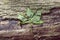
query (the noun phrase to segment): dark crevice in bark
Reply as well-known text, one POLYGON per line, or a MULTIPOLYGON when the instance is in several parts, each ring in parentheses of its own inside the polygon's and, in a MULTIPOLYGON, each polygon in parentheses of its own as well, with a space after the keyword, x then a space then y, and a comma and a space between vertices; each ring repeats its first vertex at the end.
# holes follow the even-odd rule
POLYGON ((3 19, 0 20, 4 21, 6 20, 10 20, 21 21, 19 19, 15 18, 7 18, 3 19))

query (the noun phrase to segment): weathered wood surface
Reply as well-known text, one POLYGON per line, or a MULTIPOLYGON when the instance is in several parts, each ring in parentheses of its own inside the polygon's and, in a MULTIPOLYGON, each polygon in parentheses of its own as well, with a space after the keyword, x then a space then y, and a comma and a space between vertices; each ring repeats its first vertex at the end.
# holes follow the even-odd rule
POLYGON ((59 7, 60 5, 60 0, 55 1, 57 0, 48 0, 50 1, 46 0, 22 0, 24 1, 20 0, 0 0, 0 16, 2 16, 4 18, 17 18, 17 14, 21 12, 21 11, 25 11, 27 7, 29 7, 33 10, 35 10, 41 8, 45 10, 42 12, 47 12, 45 11, 49 12, 49 9, 55 7, 59 7))
POLYGON ((60 40, 60 8, 57 8, 60 7, 60 0, 0 0, 0 40, 45 40, 43 39, 48 40, 60 40), (17 18, 17 14, 21 12, 25 12, 25 11, 27 7, 29 7, 34 11, 41 8, 44 9, 42 16, 42 18, 44 22, 42 25, 33 25, 33 30, 31 31, 30 27, 29 29, 29 24, 27 25, 23 25, 22 30, 20 25, 19 23, 19 19, 17 22, 17 20, 13 20, 7 19, 9 20, 2 20, 5 18, 17 18), (53 10, 50 8, 52 8, 54 8, 52 7, 58 7, 53 10), (51 9, 50 11, 49 9, 50 9, 51 9))
POLYGON ((44 21, 43 25, 33 25, 33 30, 31 31, 32 30, 28 27, 30 27, 28 23, 28 25, 23 25, 22 30, 21 27, 18 22, 20 21, 14 20, 1 20, 0 23, 0 39, 2 40, 6 39, 4 40, 28 40, 26 39, 31 40, 37 40, 35 39, 40 40, 45 40, 43 39, 48 40, 56 40, 60 39, 60 11, 59 13, 60 9, 60 8, 54 8, 56 9, 52 10, 47 14, 47 13, 43 15, 42 16, 43 21, 44 21))

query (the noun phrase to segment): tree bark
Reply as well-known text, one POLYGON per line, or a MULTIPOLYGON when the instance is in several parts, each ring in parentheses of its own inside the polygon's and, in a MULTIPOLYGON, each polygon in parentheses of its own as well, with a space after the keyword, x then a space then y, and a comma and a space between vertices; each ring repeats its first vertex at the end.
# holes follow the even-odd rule
MULTIPOLYGON (((60 30, 60 14, 59 14, 60 12, 59 11, 60 11, 60 0, 0 0, 0 40, 36 40, 37 39, 37 40, 44 40, 45 39, 45 40, 60 40, 60 31, 59 30, 60 30), (35 25, 33 25, 34 26, 32 32, 31 32, 31 30, 28 25, 28 29, 27 28, 22 28, 22 30, 19 25, 16 25, 20 21, 17 19, 17 14, 19 14, 20 12, 25 12, 27 7, 30 7, 34 13, 37 9, 43 9, 43 12, 42 12, 42 19, 45 22, 42 24, 42 26, 39 25, 35 27, 35 25), (9 29, 9 25, 8 24, 9 23, 9 21, 6 21, 6 20, 2 20, 6 18, 9 19, 11 22, 12 20, 10 20, 11 19, 13 18, 14 20, 17 19, 16 21, 18 21, 16 23, 15 22, 11 24, 10 22, 11 25, 9 29), (7 27, 6 25, 8 25, 7 27), (11 29, 11 27, 13 28, 11 29), (7 29, 6 31, 5 29, 7 29), (4 22, 2 23, 2 22, 4 22), (16 28, 18 28, 16 29, 16 28), (4 21, 5 21, 5 22, 4 21), (13 25, 14 25, 14 26, 13 25), (2 29, 1 29, 2 28, 2 29), (8 29, 7 29, 8 28, 8 29), (10 30, 9 30, 10 29, 10 30)), ((24 26, 24 25, 23 25, 24 26)), ((26 25, 27 26, 27 25, 26 25)))

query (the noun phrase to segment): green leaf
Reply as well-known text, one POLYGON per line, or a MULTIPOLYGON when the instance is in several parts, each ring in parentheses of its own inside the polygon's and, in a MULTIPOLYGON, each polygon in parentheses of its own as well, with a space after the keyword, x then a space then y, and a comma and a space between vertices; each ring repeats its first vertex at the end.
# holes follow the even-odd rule
POLYGON ((42 10, 38 10, 36 14, 37 15, 41 16, 42 10))
POLYGON ((35 24, 40 24, 45 23, 41 20, 39 21, 32 22, 35 24))
POLYGON ((32 22, 30 20, 28 21, 21 22, 21 24, 28 24, 26 23, 30 24, 32 22))
POLYGON ((40 16, 33 16, 33 18, 31 18, 32 23, 33 22, 38 21, 40 20, 40 16))
POLYGON ((18 14, 18 19, 22 20, 21 21, 21 24, 26 24, 27 23, 32 24, 30 23, 35 24, 40 24, 44 22, 40 19, 42 10, 38 10, 37 13, 34 14, 29 8, 27 8, 26 13, 20 12, 22 13, 18 14))
POLYGON ((37 22, 41 23, 39 24, 43 23, 45 23, 41 20, 37 22))
POLYGON ((27 7, 26 14, 28 17, 32 17, 34 13, 28 8, 27 7))
POLYGON ((19 19, 22 21, 26 21, 27 19, 21 14, 19 14, 18 16, 18 20, 19 19))

